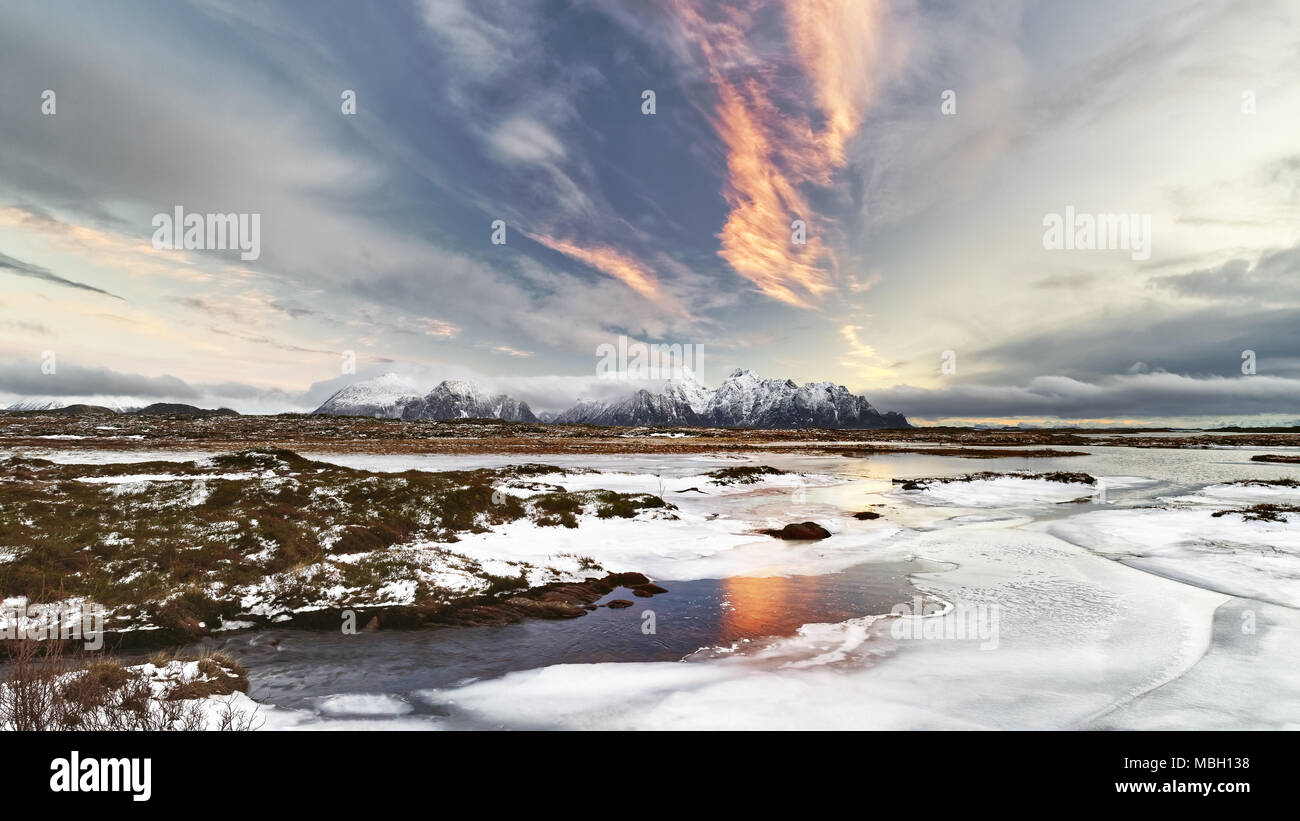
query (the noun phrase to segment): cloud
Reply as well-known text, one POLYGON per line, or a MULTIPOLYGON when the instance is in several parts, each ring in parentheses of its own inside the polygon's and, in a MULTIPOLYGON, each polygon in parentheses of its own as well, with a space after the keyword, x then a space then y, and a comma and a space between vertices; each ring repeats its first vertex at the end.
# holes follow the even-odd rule
POLYGON ((235 331, 217 327, 209 327, 209 331, 215 334, 237 338, 243 341, 255 344, 264 345, 286 351, 303 353, 340 355, 338 351, 307 347, 285 342, 277 339, 258 334, 235 331))
POLYGON ((881 379, 895 376, 895 372, 889 367, 872 346, 861 340, 859 332, 863 330, 862 326, 845 324, 840 329, 841 335, 850 346, 846 355, 849 359, 841 365, 852 368, 858 377, 873 379, 881 379))
POLYGON ((505 345, 494 347, 492 351, 514 357, 525 358, 533 357, 535 355, 533 352, 521 350, 505 345))
POLYGON ((426 317, 422 317, 419 321, 423 328, 423 334, 439 338, 449 339, 457 335, 461 329, 455 325, 447 321, 426 317))
POLYGON ((577 260, 618 280, 648 299, 655 300, 660 298, 659 288, 653 273, 643 264, 611 247, 600 245, 584 247, 572 242, 538 234, 529 234, 530 238, 542 245, 577 260))
POLYGON ((524 116, 516 116, 497 128, 490 136, 490 144, 498 156, 510 162, 540 163, 562 159, 565 153, 563 144, 544 126, 534 119, 524 116))
POLYGON ((1040 278, 1030 283, 1031 287, 1041 289, 1075 289, 1087 287, 1096 282, 1098 278, 1095 274, 1081 273, 1073 274, 1055 274, 1040 278))
POLYGON ((1300 404, 1300 380, 1266 375, 1198 378, 1165 372, 1113 375, 1089 382, 1062 376, 1039 376, 1022 385, 960 384, 938 390, 905 386, 873 391, 870 400, 879 407, 896 408, 908 416, 924 419, 1015 417, 1102 418, 1160 418, 1241 417, 1264 414, 1296 414, 1300 404))
POLYGON ((753 2, 708 16, 692 0, 678 0, 672 5, 683 35, 703 56, 717 99, 712 119, 725 148, 726 181, 722 192, 730 211, 719 235, 721 257, 739 274, 752 281, 764 295, 801 308, 831 289, 836 260, 831 244, 821 235, 829 228, 804 195, 803 186, 829 186, 846 163, 846 145, 862 124, 871 95, 880 25, 877 5, 869 0, 788 0, 782 8, 793 54, 784 67, 770 51, 762 28, 767 4, 753 2), (806 244, 794 243, 791 223, 798 218, 807 224, 806 244), (792 78, 786 67, 801 75, 792 78))
MULTIPOLYGON (((448 49, 457 64, 484 77, 492 76, 504 69, 512 58, 518 58, 518 48, 526 43, 527 26, 511 27, 488 17, 498 17, 502 9, 498 4, 479 2, 477 13, 471 11, 462 0, 422 0, 419 5, 423 21, 436 36, 443 48, 448 49)), ((515 15, 520 13, 523 1, 513 3, 515 15)))
POLYGON ((1151 283, 1156 287, 1166 289, 1185 295, 1221 302, 1249 302, 1275 307, 1283 303, 1300 304, 1300 244, 1290 248, 1265 252, 1253 261, 1241 258, 1236 258, 1214 267, 1183 274, 1154 277, 1151 283))
POLYGON ((882 281, 882 275, 877 271, 872 271, 864 276, 849 275, 846 279, 846 284, 849 292, 854 294, 866 292, 877 285, 882 281))
POLYGON ((198 312, 236 321, 242 319, 241 313, 227 306, 215 303, 210 300, 201 297, 172 295, 165 298, 169 301, 198 312))
POLYGON ((19 276, 32 278, 71 288, 102 294, 125 302, 124 298, 94 286, 60 277, 45 267, 23 262, 0 252, 0 270, 19 276))
POLYGON ((666 4, 533 0, 432 0, 374 6, 363 15, 315 14, 301 4, 250 5, 222 0, 192 0, 157 20, 139 10, 40 4, 15 5, 0 33, 0 138, 0 244, 26 271, 8 265, 0 354, 29 349, 38 316, 67 361, 214 382, 229 378, 292 389, 338 370, 332 350, 356 350, 360 361, 420 361, 439 371, 574 373, 589 369, 595 347, 617 336, 696 343, 770 373, 819 375, 845 382, 884 367, 932 387, 939 350, 959 348, 962 380, 1017 386, 1045 373, 1095 384, 1139 362, 1196 378, 1234 375, 1243 348, 1257 351, 1261 376, 1300 377, 1300 303, 1293 247, 1300 163, 1293 142, 1296 13, 1277 0, 1254 7, 1210 0, 1191 13, 1160 0, 1135 17, 1117 0, 1092 8, 1025 2, 965 4, 872 0, 676 0, 666 4), (1037 222, 1044 207, 1115 197, 1165 214, 1161 259, 1139 269, 1101 258, 1042 261, 1037 222), (246 266, 218 253, 155 251, 149 243, 149 216, 182 203, 188 210, 263 213, 264 257, 246 266), (111 311, 95 297, 53 300, 35 272, 130 296, 129 307, 111 311), (56 118, 23 101, 46 86, 61 89, 56 118), (1236 114, 1242 76, 1259 92, 1255 120, 1236 114), (487 225, 500 217, 510 225, 510 244, 490 246, 487 225), (359 115, 340 116, 339 89, 358 90, 359 115), (656 88, 659 112, 642 117, 639 93, 656 88), (957 115, 939 113, 941 91, 957 91, 957 115), (792 243, 790 222, 807 220, 809 244, 792 243), (791 321, 793 305, 826 310, 791 321))
POLYGON ((86 367, 56 361, 56 373, 43 374, 40 361, 12 361, 0 364, 0 391, 27 396, 124 396, 182 398, 197 398, 201 393, 183 381, 170 375, 150 376, 120 372, 105 368, 86 367))
POLYGON ((1243 350, 1256 351, 1259 375, 1300 378, 1300 311, 1292 309, 1230 311, 1220 304, 1172 316, 1158 316, 1159 304, 1149 309, 1140 305, 1073 323, 1065 324, 1002 340, 982 349, 958 349, 960 375, 996 384, 1017 382, 1035 374, 1056 373, 1089 380, 1124 371, 1139 360, 1155 369, 1202 376, 1215 375, 1225 376, 1239 374, 1243 350))

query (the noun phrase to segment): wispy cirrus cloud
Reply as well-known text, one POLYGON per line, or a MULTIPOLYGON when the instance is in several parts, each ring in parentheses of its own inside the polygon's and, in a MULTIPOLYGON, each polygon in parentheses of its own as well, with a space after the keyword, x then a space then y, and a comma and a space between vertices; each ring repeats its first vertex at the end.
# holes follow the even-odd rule
POLYGON ((600 245, 581 246, 574 242, 540 234, 529 234, 530 238, 544 246, 581 262, 621 282, 648 299, 659 300, 662 295, 654 274, 648 267, 632 257, 612 247, 600 245))
POLYGON ((40 280, 65 287, 88 291, 105 295, 115 299, 124 300, 124 298, 103 289, 56 275, 46 267, 23 262, 0 252, 0 271, 14 275, 40 280))
POLYGON ((859 378, 877 380, 896 376, 895 371, 887 366, 886 361, 882 359, 874 347, 859 338, 863 327, 859 325, 846 324, 840 327, 840 334, 848 344, 849 349, 840 365, 853 369, 859 378))
POLYGON ((787 24, 793 59, 773 59, 767 38, 759 33, 774 6, 760 1, 705 13, 694 0, 676 0, 673 7, 683 35, 703 57, 718 99, 711 117, 725 151, 726 179, 722 193, 730 210, 720 233, 720 256, 738 273, 753 282, 764 295, 803 308, 833 288, 838 263, 833 245, 824 236, 832 227, 810 204, 804 186, 829 186, 846 163, 846 145, 861 126, 870 97, 880 24, 878 6, 869 0, 788 0, 778 8, 787 24), (798 218, 808 225, 805 244, 792 241, 792 222, 798 218))
POLYGON ((509 346, 502 345, 492 348, 494 352, 514 357, 523 358, 530 358, 534 356, 534 352, 517 349, 509 346))
POLYGON ((425 317, 420 320, 423 330, 426 335, 440 338, 451 338, 457 335, 461 329, 448 321, 432 318, 425 317))

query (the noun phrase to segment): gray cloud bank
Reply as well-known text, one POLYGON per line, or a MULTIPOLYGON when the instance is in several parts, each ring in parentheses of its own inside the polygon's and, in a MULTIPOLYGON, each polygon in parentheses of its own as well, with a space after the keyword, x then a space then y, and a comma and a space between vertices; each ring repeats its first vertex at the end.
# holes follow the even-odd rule
POLYGON ((1156 422, 1163 420, 1214 419, 1243 420, 1270 415, 1300 420, 1300 380, 1264 375, 1244 375, 1236 377, 1194 377, 1165 372, 1114 375, 1089 382, 1063 376, 1039 376, 1022 386, 956 384, 949 388, 932 390, 905 386, 872 392, 870 399, 878 407, 901 410, 911 418, 935 420, 949 418, 1050 417, 1064 419, 1138 419, 1156 422))

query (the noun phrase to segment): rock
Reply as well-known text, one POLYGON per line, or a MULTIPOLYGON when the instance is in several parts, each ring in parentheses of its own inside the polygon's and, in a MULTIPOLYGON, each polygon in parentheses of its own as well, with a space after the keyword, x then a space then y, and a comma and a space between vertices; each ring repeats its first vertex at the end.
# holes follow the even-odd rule
POLYGON ((814 522, 791 523, 780 529, 767 529, 760 532, 764 534, 785 540, 817 540, 829 538, 831 534, 826 529, 814 522))
POLYGON ((620 609, 634 606, 633 602, 625 600, 613 600, 608 602, 606 606, 612 609, 620 609))
POLYGON ((650 579, 641 573, 631 572, 624 573, 610 574, 605 577, 604 581, 610 584, 632 588, 644 585, 650 583, 650 579))
POLYGON ((378 615, 374 615, 363 628, 364 632, 377 632, 380 628, 380 621, 378 615))
POLYGON ((860 520, 872 520, 880 518, 882 514, 872 511, 864 511, 853 514, 854 518, 860 520))
POLYGON ((657 594, 668 593, 667 589, 655 584, 650 583, 638 586, 632 589, 635 596, 642 597, 650 597, 657 594))
POLYGON ((523 614, 537 618, 548 619, 575 618, 586 614, 586 610, 563 601, 542 601, 521 596, 508 599, 504 602, 523 614))

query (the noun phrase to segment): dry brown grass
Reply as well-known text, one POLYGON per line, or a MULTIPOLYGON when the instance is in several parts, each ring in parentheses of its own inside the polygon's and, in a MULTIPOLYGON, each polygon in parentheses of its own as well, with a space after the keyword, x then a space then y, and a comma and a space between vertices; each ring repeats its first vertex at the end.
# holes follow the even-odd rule
POLYGON ((245 669, 230 657, 214 653, 190 659, 155 653, 155 666, 166 667, 171 662, 197 661, 199 677, 191 680, 157 678, 141 667, 123 667, 118 660, 100 656, 65 656, 62 644, 28 640, 11 643, 8 666, 0 683, 0 729, 23 731, 78 731, 165 730, 194 731, 207 729, 246 730, 258 727, 256 710, 250 712, 234 702, 233 693, 246 691, 248 683, 245 669), (226 695, 211 719, 202 701, 226 695))

